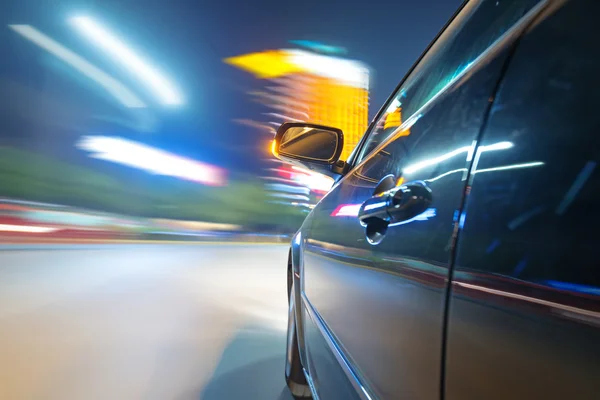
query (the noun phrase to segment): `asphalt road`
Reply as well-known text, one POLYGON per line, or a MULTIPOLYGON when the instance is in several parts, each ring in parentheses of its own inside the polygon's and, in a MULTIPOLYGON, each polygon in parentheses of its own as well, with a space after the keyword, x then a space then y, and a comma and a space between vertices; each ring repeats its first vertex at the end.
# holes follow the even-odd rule
POLYGON ((227 245, 202 244, 198 245, 136 245, 54 246, 32 250, 0 248, 0 399, 103 400, 179 400, 198 399, 291 400, 283 379, 286 319, 286 245, 227 245))

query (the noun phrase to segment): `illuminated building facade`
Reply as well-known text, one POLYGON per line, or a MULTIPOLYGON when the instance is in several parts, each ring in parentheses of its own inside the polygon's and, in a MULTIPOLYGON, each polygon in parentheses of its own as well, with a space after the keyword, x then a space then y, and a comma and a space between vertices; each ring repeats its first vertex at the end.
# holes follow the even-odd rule
MULTIPOLYGON (((248 72, 266 81, 261 90, 249 93, 255 101, 264 105, 267 110, 264 115, 266 121, 241 121, 246 124, 259 128, 268 134, 263 148, 268 148, 278 127, 284 122, 307 122, 340 128, 344 134, 344 146, 341 159, 346 160, 358 143, 368 125, 369 87, 369 72, 366 66, 357 61, 300 50, 272 50, 227 58, 225 62, 248 72)), ((277 202, 295 205, 310 209, 326 193, 333 183, 332 179, 310 171, 305 171, 277 162, 275 168, 268 168, 266 188, 277 202)))
POLYGON ((323 55, 301 50, 275 50, 238 56, 226 59, 225 62, 254 74, 257 78, 270 80, 264 91, 250 94, 258 97, 260 102, 273 110, 267 114, 275 120, 267 122, 274 129, 283 122, 298 121, 315 123, 343 129, 345 142, 341 158, 346 160, 368 127, 369 85, 369 72, 367 67, 357 61, 323 55))

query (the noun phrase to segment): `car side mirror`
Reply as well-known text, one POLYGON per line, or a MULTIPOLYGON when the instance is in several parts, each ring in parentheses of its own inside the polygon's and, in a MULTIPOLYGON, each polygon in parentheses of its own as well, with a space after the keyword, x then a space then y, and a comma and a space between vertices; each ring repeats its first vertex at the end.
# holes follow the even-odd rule
POLYGON ((343 148, 344 140, 343 133, 341 129, 324 126, 320 125, 294 122, 295 123, 285 123, 280 126, 277 132, 272 146, 273 154, 281 160, 331 176, 343 174, 345 163, 339 160, 343 148))

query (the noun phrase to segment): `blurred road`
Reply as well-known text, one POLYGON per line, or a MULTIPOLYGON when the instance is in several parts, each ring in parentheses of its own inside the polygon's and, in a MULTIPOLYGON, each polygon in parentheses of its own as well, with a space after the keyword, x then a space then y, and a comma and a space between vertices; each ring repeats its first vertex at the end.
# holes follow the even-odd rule
POLYGON ((103 400, 170 400, 207 399, 290 400, 283 378, 286 319, 286 246, 280 245, 94 245, 37 247, 29 250, 7 247, 0 248, 0 399, 103 400))

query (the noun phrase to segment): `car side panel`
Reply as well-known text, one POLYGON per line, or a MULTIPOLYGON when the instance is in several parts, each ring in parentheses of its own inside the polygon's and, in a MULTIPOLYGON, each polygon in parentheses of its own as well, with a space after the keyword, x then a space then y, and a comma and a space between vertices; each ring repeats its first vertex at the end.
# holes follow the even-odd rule
POLYGON ((307 302, 303 300, 302 295, 303 280, 300 278, 304 275, 303 268, 304 249, 306 245, 305 238, 315 215, 311 212, 305 220, 301 228, 292 240, 291 249, 292 278, 294 283, 296 326, 299 350, 302 364, 309 375, 308 380, 312 390, 316 392, 317 387, 322 389, 316 393, 324 399, 336 399, 345 400, 360 399, 347 377, 345 371, 341 368, 338 360, 332 348, 331 343, 327 341, 327 335, 319 329, 321 325, 315 322, 316 314, 306 307, 307 302), (305 344, 307 340, 312 343, 310 351, 312 357, 308 357, 308 350, 305 344), (331 382, 333 385, 321 385, 321 382, 331 382))
MULTIPOLYGON (((464 172, 470 166, 469 151, 473 147, 488 107, 488 101, 500 76, 507 52, 500 49, 471 71, 443 96, 433 103, 410 129, 410 136, 400 136, 381 149, 382 156, 375 155, 352 171, 313 211, 314 219, 306 241, 303 278, 303 301, 314 309, 347 361, 360 389, 381 398, 400 399, 438 399, 440 392, 443 314, 454 230, 465 187, 464 172), (403 225, 391 227, 381 245, 371 246, 365 241, 365 232, 355 216, 335 216, 341 206, 360 204, 370 197, 378 181, 390 172, 407 180, 427 180, 433 192, 434 202, 427 216, 403 225), (402 174, 405 167, 452 153, 456 154, 434 165, 402 174), (381 168, 383 153, 392 154, 395 158, 389 167, 381 168)), ((306 343, 312 372, 331 367, 313 353, 322 347, 316 336, 306 335, 306 343)), ((332 394, 337 383, 319 379, 318 389, 332 394)))
POLYGON ((349 377, 346 370, 342 366, 346 362, 341 358, 342 354, 336 348, 329 333, 323 330, 323 325, 321 321, 318 321, 318 317, 306 302, 304 302, 303 312, 305 341, 311 345, 307 347, 308 355, 308 369, 314 386, 320 399, 343 400, 359 400, 361 391, 356 385, 357 380, 349 377))
POLYGON ((555 2, 520 41, 500 87, 481 145, 510 140, 514 147, 504 152, 482 154, 471 173, 472 185, 466 208, 464 229, 460 234, 450 305, 446 365, 446 399, 598 399, 600 395, 600 242, 597 230, 600 225, 600 135, 600 101, 597 90, 600 86, 600 50, 598 46, 600 5, 596 2, 574 0, 566 2, 555 2))

